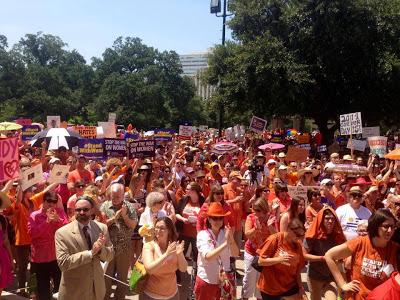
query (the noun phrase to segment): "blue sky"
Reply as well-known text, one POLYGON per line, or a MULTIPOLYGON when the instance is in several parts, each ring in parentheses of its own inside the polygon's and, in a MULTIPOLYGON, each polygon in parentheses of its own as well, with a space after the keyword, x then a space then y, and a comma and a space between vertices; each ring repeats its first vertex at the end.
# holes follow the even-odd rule
MULTIPOLYGON (((113 41, 119 36, 129 36, 141 38, 145 44, 162 50, 174 50, 180 54, 186 54, 194 52, 201 52, 214 45, 221 43, 222 27, 222 18, 218 18, 209 13, 210 0, 94 0, 9 0, 1 1, 0 20, 0 33, 6 36, 11 46, 26 34, 40 31, 58 36, 69 45, 69 49, 77 49, 89 62, 92 56, 100 57, 104 50, 112 45, 113 41)), ((231 32, 227 31, 227 39, 231 32)))

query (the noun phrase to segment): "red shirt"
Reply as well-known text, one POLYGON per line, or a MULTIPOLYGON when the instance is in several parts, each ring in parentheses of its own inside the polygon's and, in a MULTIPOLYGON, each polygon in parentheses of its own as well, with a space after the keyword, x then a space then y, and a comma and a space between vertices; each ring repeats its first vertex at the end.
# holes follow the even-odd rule
POLYGON ((399 273, 397 272, 393 272, 388 280, 387 280, 383 283, 377 287, 370 293, 366 299, 369 300, 389 300, 400 299, 400 286, 398 282, 397 282, 395 278, 399 273))

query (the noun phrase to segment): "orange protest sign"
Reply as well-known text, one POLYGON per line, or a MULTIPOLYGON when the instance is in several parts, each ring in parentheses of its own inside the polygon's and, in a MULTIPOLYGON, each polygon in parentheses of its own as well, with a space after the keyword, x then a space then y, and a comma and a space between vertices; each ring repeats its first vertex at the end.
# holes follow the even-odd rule
POLYGON ((298 144, 309 144, 310 142, 310 135, 307 133, 300 135, 297 136, 297 140, 298 144))
POLYGON ((96 126, 75 126, 74 129, 77 132, 84 138, 96 138, 97 135, 96 126))
POLYGON ((309 150, 308 149, 298 148, 293 146, 289 146, 288 149, 285 159, 288 162, 293 162, 291 161, 298 162, 304 162, 306 161, 309 154, 309 150))

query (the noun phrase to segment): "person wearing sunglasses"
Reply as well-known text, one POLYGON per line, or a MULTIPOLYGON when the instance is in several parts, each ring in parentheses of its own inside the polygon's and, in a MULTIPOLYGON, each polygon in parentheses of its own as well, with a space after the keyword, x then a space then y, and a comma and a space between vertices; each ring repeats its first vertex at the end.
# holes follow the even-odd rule
MULTIPOLYGON (((197 233, 198 262, 197 273, 194 291, 197 300, 211 300, 220 299, 221 294, 220 279, 220 274, 224 271, 227 275, 231 271, 230 262, 230 257, 239 255, 239 250, 234 240, 232 228, 228 225, 224 226, 224 218, 232 213, 225 211, 221 203, 212 202, 210 205, 206 214, 207 218, 206 223, 206 229, 197 233)), ((233 292, 234 288, 229 290, 233 292)))
POLYGON ((391 241, 394 232, 396 228, 396 220, 392 213, 387 209, 380 209, 372 214, 368 221, 368 235, 359 237, 332 248, 325 255, 325 260, 338 286, 346 293, 344 299, 360 300, 366 299, 372 290, 387 280, 397 268, 398 264, 398 257, 399 245, 391 241), (340 271, 336 262, 351 256, 352 266, 348 275, 349 280, 347 280, 340 271))
POLYGON ((336 209, 336 213, 337 215, 347 240, 355 239, 358 236, 357 231, 357 227, 360 220, 368 220, 372 213, 365 207, 361 205, 363 201, 363 193, 359 186, 353 186, 350 190, 348 199, 349 203, 341 206, 336 209))
POLYGON ((100 300, 104 299, 106 291, 103 269, 101 265, 101 261, 108 262, 112 260, 114 251, 109 236, 107 226, 92 219, 94 211, 94 201, 88 196, 84 195, 77 199, 75 207, 75 220, 57 230, 55 236, 55 242, 57 262, 62 273, 59 291, 57 299, 61 300, 80 299, 93 299, 100 300))
POLYGON ((301 244, 305 231, 303 223, 298 219, 292 219, 289 223, 286 231, 277 233, 269 236, 265 242, 257 252, 259 256, 258 264, 263 267, 262 271, 258 280, 257 286, 260 291, 263 300, 274 300, 283 298, 286 299, 302 299, 304 292, 301 279, 301 270, 304 266, 304 262, 303 249, 301 244))
POLYGON ((61 276, 61 272, 57 264, 55 249, 55 233, 57 229, 68 223, 68 219, 62 207, 56 207, 59 200, 58 194, 52 191, 49 191, 44 193, 42 208, 30 214, 28 222, 28 232, 31 237, 31 254, 30 254, 32 271, 36 274, 37 284, 37 295, 38 299, 48 300, 52 299, 52 296, 50 286, 50 279, 53 283, 53 293, 57 292, 59 287, 61 276))

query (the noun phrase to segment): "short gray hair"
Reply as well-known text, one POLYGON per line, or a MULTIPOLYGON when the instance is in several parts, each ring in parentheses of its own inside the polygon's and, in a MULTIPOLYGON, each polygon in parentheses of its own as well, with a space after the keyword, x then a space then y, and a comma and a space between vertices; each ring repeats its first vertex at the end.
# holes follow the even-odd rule
POLYGON ((159 192, 151 192, 147 195, 146 200, 146 206, 150 208, 153 207, 156 203, 164 201, 164 194, 163 194, 159 192))

